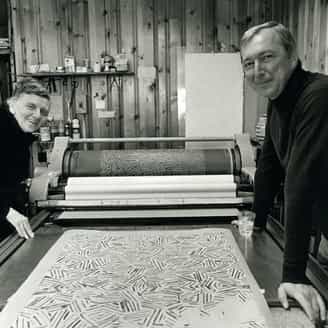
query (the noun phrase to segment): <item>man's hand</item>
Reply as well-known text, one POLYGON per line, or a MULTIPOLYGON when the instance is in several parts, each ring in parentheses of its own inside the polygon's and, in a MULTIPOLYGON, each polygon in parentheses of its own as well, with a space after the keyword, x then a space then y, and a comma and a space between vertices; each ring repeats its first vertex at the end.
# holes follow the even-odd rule
POLYGON ((287 297, 289 296, 297 301, 303 309, 309 318, 316 326, 326 320, 326 309, 325 304, 321 296, 318 292, 313 286, 305 284, 293 283, 286 283, 281 283, 278 289, 278 296, 280 301, 285 309, 288 309, 289 305, 287 297))
POLYGON ((22 237, 26 239, 32 238, 34 237, 34 233, 32 231, 28 218, 23 215, 17 211, 11 208, 10 208, 9 212, 7 216, 7 219, 15 228, 20 237, 22 237))

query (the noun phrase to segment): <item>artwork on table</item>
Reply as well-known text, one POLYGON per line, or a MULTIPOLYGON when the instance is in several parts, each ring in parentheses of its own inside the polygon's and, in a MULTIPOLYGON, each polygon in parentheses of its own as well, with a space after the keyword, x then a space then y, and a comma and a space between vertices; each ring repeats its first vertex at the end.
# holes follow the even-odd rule
POLYGON ((229 328, 263 328, 272 327, 269 311, 262 296, 230 231, 225 229, 189 229, 191 230, 131 231, 114 231, 72 230, 65 232, 41 261, 26 281, 9 301, 1 314, 0 323, 1 328, 97 328, 149 328, 200 328, 220 327, 229 328))

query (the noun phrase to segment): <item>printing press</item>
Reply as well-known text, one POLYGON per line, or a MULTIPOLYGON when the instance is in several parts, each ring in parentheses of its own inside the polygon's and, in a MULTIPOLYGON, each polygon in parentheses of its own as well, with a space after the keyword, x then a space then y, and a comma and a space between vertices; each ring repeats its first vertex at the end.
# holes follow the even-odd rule
POLYGON ((38 208, 88 211, 88 215, 100 217, 99 210, 109 210, 108 215, 123 217, 146 216, 150 217, 163 216, 236 216, 236 209, 250 204, 252 199, 252 188, 248 172, 255 170, 254 154, 248 135, 240 135, 233 138, 138 138, 126 139, 83 139, 76 141, 63 137, 56 138, 48 167, 32 180, 30 188, 30 201, 38 208), (186 142, 192 146, 201 141, 209 145, 220 141, 220 146, 202 148, 188 147, 180 149, 114 150, 80 150, 73 146, 85 143, 140 142, 157 141, 186 142), (128 213, 133 207, 133 214, 128 213))

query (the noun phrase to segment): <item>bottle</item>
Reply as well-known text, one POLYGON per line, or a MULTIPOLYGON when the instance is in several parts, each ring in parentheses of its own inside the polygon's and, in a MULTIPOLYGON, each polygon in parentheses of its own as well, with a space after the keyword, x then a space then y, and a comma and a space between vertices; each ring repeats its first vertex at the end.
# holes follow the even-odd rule
POLYGON ((59 120, 58 127, 58 136, 64 136, 65 134, 64 122, 63 120, 59 120))
POLYGON ((47 120, 41 125, 40 130, 40 141, 46 143, 50 141, 51 141, 50 128, 49 121, 47 120))
POLYGON ((48 161, 48 157, 47 157, 50 147, 51 136, 50 133, 50 127, 48 119, 44 121, 40 127, 39 131, 40 131, 39 137, 40 142, 39 147, 39 152, 38 154, 39 162, 47 163, 48 161))
POLYGON ((70 137, 71 137, 71 121, 69 120, 65 123, 64 128, 64 135, 70 137))
POLYGON ((81 135, 80 137, 80 125, 79 120, 78 118, 74 118, 72 121, 72 138, 75 139, 80 139, 81 135))
POLYGON ((52 118, 50 119, 49 117, 50 131, 51 139, 54 140, 59 134, 57 122, 52 118))

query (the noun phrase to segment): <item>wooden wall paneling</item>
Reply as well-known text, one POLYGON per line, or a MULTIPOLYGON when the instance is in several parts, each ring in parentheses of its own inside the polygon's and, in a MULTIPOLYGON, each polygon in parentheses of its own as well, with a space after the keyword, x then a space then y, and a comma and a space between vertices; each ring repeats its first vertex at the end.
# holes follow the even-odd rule
POLYGON ((248 28, 247 11, 247 1, 233 0, 232 6, 233 14, 232 20, 233 20, 233 42, 236 43, 237 48, 240 49, 240 39, 243 34, 247 29, 248 28))
POLYGON ((203 23, 203 48, 204 52, 214 52, 216 49, 217 42, 215 41, 216 39, 217 29, 215 25, 216 21, 215 16, 216 7, 216 3, 215 0, 204 0, 206 1, 202 1, 203 5, 203 15, 202 19, 203 23))
POLYGON ((85 62, 85 59, 89 57, 89 49, 88 26, 89 26, 88 19, 88 2, 84 0, 73 0, 72 5, 72 25, 73 47, 73 53, 75 57, 76 66, 84 66, 85 62))
MULTIPOLYGON (((55 71, 57 66, 62 66, 63 64, 60 41, 60 23, 58 10, 59 10, 57 1, 40 1, 39 5, 40 17, 40 59, 42 63, 48 63, 51 71, 55 71)), ((50 115, 56 120, 63 120, 64 116, 64 111, 62 99, 62 83, 55 80, 51 82, 56 84, 56 92, 52 86, 51 93, 51 108, 50 115)))
MULTIPOLYGON (((303 62, 304 66, 307 69, 309 69, 309 56, 308 58, 309 52, 308 42, 309 28, 309 14, 310 0, 304 0, 304 16, 303 35, 303 45, 304 63, 303 62)), ((310 33, 311 35, 312 37, 312 33, 310 33)))
MULTIPOLYGON (((156 111, 157 117, 156 127, 158 130, 156 135, 166 137, 164 136, 168 136, 168 109, 169 105, 168 101, 169 91, 169 55, 168 49, 169 45, 168 28, 168 0, 163 0, 161 1, 156 1, 156 10, 155 14, 156 24, 155 30, 157 33, 157 46, 155 46, 155 50, 156 54, 155 57, 156 61, 154 65, 158 67, 158 110, 156 111)), ((161 147, 165 147, 164 143, 161 147)))
POLYGON ((181 44, 181 33, 180 35, 181 28, 178 19, 174 18, 170 18, 169 23, 169 40, 170 62, 170 88, 169 111, 169 127, 168 136, 179 136, 179 131, 178 122, 179 124, 178 115, 178 54, 178 48, 181 44))
POLYGON ((202 1, 194 0, 187 0, 185 4, 185 9, 186 13, 185 15, 186 19, 185 23, 186 25, 185 29, 186 33, 186 51, 193 53, 203 52, 203 38, 202 40, 203 35, 202 30, 203 29, 202 22, 202 5, 203 7, 202 1))
POLYGON ((303 64, 304 67, 305 65, 305 44, 304 40, 305 30, 305 1, 307 0, 303 0, 299 3, 298 14, 298 21, 297 40, 297 46, 299 57, 303 64))
POLYGON ((217 9, 216 17, 217 23, 218 52, 229 52, 233 51, 232 48, 232 32, 231 34, 232 28, 232 0, 217 0, 216 11, 217 9))
POLYGON ((157 73, 154 63, 154 5, 153 0, 142 0, 137 7, 137 29, 138 33, 137 46, 137 69, 136 73, 138 78, 139 94, 140 136, 144 137, 147 136, 156 136, 155 125, 155 88, 157 73))
POLYGON ((261 18, 262 22, 265 22, 273 20, 272 11, 272 0, 263 0, 262 2, 261 0, 262 8, 262 14, 261 18))
POLYGON ((23 58, 21 58, 23 61, 23 72, 29 71, 29 65, 35 65, 40 64, 39 49, 39 41, 38 20, 39 18, 37 14, 38 8, 35 8, 35 0, 26 0, 20 3, 22 10, 22 17, 21 15, 22 26, 21 33, 23 48, 23 58))
MULTIPOLYGON (((72 25, 73 47, 73 51, 76 66, 85 66, 87 60, 89 62, 89 37, 88 28, 89 24, 88 19, 88 2, 84 0, 73 0, 72 5, 72 25)), ((72 93, 76 95, 72 99, 72 118, 78 118, 81 123, 83 137, 86 137, 86 133, 89 129, 89 123, 86 118, 88 112, 87 99, 91 95, 88 95, 89 88, 88 87, 88 80, 84 78, 77 79, 72 79, 72 93)))
MULTIPOLYGON (((138 44, 138 16, 137 12, 138 4, 138 0, 133 0, 133 9, 132 7, 133 15, 133 19, 132 23, 133 29, 133 44, 131 58, 133 61, 132 67, 134 72, 138 72, 138 54, 139 56, 137 44, 138 44)), ((133 78, 134 80, 134 104, 135 126, 135 134, 138 138, 140 135, 140 111, 139 88, 139 80, 136 74, 133 78)), ((136 145, 137 148, 141 145, 136 145)))
MULTIPOLYGON (((72 30, 73 32, 72 23, 72 0, 57 0, 58 2, 59 13, 60 27, 60 46, 61 56, 64 62, 65 56, 74 56, 73 49, 73 43, 72 30)), ((66 79, 62 79, 62 93, 63 97, 62 98, 63 104, 64 120, 72 119, 72 114, 68 105, 69 103, 71 92, 72 91, 71 87, 71 83, 66 79)))
MULTIPOLYGON (((19 74, 23 73, 24 69, 23 60, 24 56, 23 47, 22 22, 22 8, 20 5, 19 0, 11 0, 10 5, 12 24, 13 32, 12 37, 12 41, 14 48, 13 47, 14 53, 14 66, 15 72, 13 73, 19 74)), ((15 83, 15 75, 13 81, 15 83)))
MULTIPOLYGON (((231 7, 231 47, 233 51, 239 51, 240 49, 240 39, 242 31, 241 32, 241 27, 245 21, 246 19, 246 7, 244 7, 243 16, 241 16, 242 12, 241 13, 240 9, 242 6, 241 2, 237 0, 232 0, 231 7)), ((242 3, 245 4, 245 2, 242 3)))
POLYGON ((40 62, 49 64, 49 66, 51 71, 55 71, 56 67, 61 65, 59 58, 61 61, 61 53, 59 53, 58 42, 58 34, 60 34, 59 23, 58 10, 56 1, 40 1, 39 5, 40 17, 40 62))
MULTIPOLYGON (((236 51, 240 51, 240 40, 241 36, 246 29, 247 5, 246 1, 232 0, 231 9, 231 15, 232 13, 231 22, 231 48, 236 51)), ((253 104, 252 99, 249 99, 251 104, 252 105, 246 106, 247 102, 245 97, 249 96, 246 91, 245 84, 244 82, 244 90, 243 113, 244 117, 243 126, 243 131, 248 131, 250 125, 252 127, 251 118, 257 115, 256 108, 253 104)))
MULTIPOLYGON (((105 34, 102 55, 106 55, 115 56, 117 53, 117 9, 117 0, 104 0, 103 16, 104 28, 104 32, 105 34)), ((106 85, 105 101, 106 105, 106 111, 111 111, 111 117, 101 119, 105 125, 106 129, 106 137, 111 137, 120 136, 119 111, 119 92, 118 88, 113 87, 110 77, 103 77, 106 85), (116 95, 117 93, 117 106, 115 106, 115 102, 113 100, 113 95, 116 95), (117 122, 119 124, 114 124, 117 122)), ((119 145, 113 144, 113 145, 106 145, 106 149, 109 146, 112 148, 119 145)))
POLYGON ((289 0, 288 2, 289 8, 288 27, 291 32, 296 40, 297 40, 298 23, 298 19, 299 15, 298 16, 299 6, 299 1, 297 0, 289 0))
MULTIPOLYGON (((160 136, 160 112, 159 114, 160 108, 160 103, 159 96, 160 98, 159 89, 159 52, 158 48, 159 46, 158 23, 158 0, 154 0, 153 3, 154 12, 153 13, 153 31, 154 37, 153 41, 154 55, 154 66, 156 69, 156 77, 154 87, 154 96, 155 114, 154 112, 155 118, 155 136, 160 136)), ((156 144, 152 147, 158 147, 159 145, 160 144, 156 144)))
POLYGON ((272 0, 272 13, 274 20, 279 21, 277 22, 283 23, 283 9, 282 7, 285 0, 272 0))
POLYGON ((307 67, 309 70, 313 70, 315 64, 314 61, 314 47, 313 40, 314 20, 314 10, 315 0, 308 0, 307 3, 307 9, 305 14, 307 19, 307 27, 305 32, 306 38, 305 40, 306 44, 306 57, 307 67))
POLYGON ((256 1, 255 10, 255 14, 257 18, 256 24, 261 24, 265 22, 273 20, 272 19, 272 1, 270 0, 258 0, 256 1))
POLYGON ((254 5, 253 6, 253 19, 254 25, 257 25, 263 23, 262 16, 261 18, 262 11, 261 0, 253 0, 254 5))
MULTIPOLYGON (((119 22, 118 17, 118 0, 105 0, 105 41, 105 49, 108 54, 113 56, 117 55, 118 51, 120 39, 118 33, 119 28, 118 27, 119 22)), ((109 131, 109 137, 117 137, 121 136, 120 126, 120 89, 117 84, 113 84, 111 79, 107 77, 107 92, 108 110, 112 111, 113 117, 107 120, 109 131)), ((112 144, 110 148, 118 148, 119 144, 112 144)))
POLYGON ((320 32, 319 53, 319 71, 323 73, 328 74, 328 35, 327 31, 328 7, 328 2, 325 0, 321 0, 321 11, 320 28, 320 32))
MULTIPOLYGON (((169 41, 169 62, 170 70, 169 93, 169 97, 168 101, 169 105, 168 119, 169 123, 169 127, 168 136, 179 136, 179 127, 178 104, 178 50, 182 45, 182 30, 183 32, 182 24, 183 24, 185 15, 184 10, 184 1, 169 0, 168 8, 169 12, 169 41)), ((174 147, 179 146, 175 143, 171 145, 168 145, 174 147)))
POLYGON ((59 15, 61 30, 60 28, 61 40, 60 38, 61 44, 62 53, 63 59, 65 56, 69 56, 73 55, 73 43, 72 30, 73 32, 72 23, 72 0, 58 0, 59 6, 59 15))
MULTIPOLYGON (((132 1, 128 0, 120 0, 120 29, 121 49, 118 50, 123 51, 127 54, 131 68, 131 70, 135 70, 133 58, 133 50, 134 44, 133 35, 134 37, 133 28, 133 16, 134 14, 132 1)), ((122 131, 124 137, 132 137, 136 136, 136 125, 135 108, 134 104, 135 100, 134 93, 134 77, 124 77, 122 80, 122 100, 123 98, 122 106, 124 122, 122 131)), ((127 144, 126 147, 130 149, 131 144, 127 144)))
MULTIPOLYGON (((106 9, 104 6, 104 0, 94 0, 89 2, 88 7, 88 11, 90 50, 90 64, 93 69, 96 61, 100 62, 100 56, 105 47, 105 21, 106 9)), ((95 106, 103 100, 107 101, 107 91, 106 78, 103 76, 92 76, 90 85, 91 91, 91 114, 92 128, 90 132, 92 137, 108 137, 108 130, 106 118, 102 118, 100 106, 95 106)), ((106 148, 106 145, 99 144, 95 144, 93 149, 102 149, 106 148)))
POLYGON ((247 19, 246 17, 247 23, 247 29, 255 25, 256 25, 254 15, 254 0, 248 0, 247 3, 247 19))
POLYGON ((281 16, 280 22, 288 28, 289 18, 289 3, 288 5, 289 0, 281 2, 280 6, 281 8, 281 16))
POLYGON ((313 19, 313 26, 312 47, 312 51, 313 55, 312 64, 311 66, 313 71, 319 72, 320 70, 320 40, 322 36, 321 35, 321 9, 322 11, 321 4, 321 0, 315 0, 314 2, 313 19))

